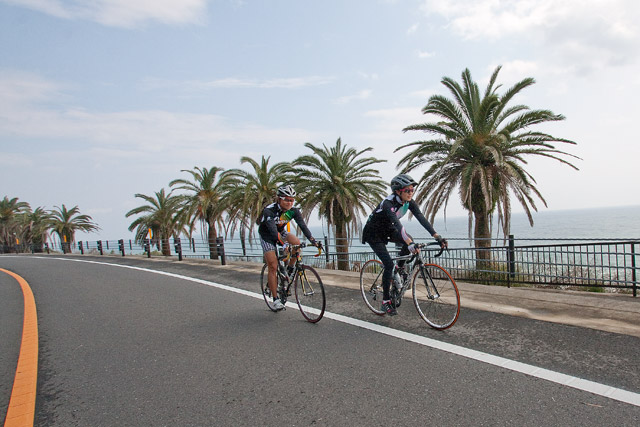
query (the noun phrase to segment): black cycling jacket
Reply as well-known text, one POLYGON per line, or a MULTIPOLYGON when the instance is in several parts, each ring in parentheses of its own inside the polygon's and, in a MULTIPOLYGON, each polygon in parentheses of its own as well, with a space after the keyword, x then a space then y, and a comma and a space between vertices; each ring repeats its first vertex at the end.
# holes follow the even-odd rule
POLYGON ((264 208, 260 219, 260 223, 258 229, 258 233, 263 240, 276 246, 278 239, 278 233, 282 232, 287 223, 293 219, 300 228, 305 236, 312 242, 316 242, 315 241, 302 216, 299 208, 293 207, 287 211, 283 211, 278 203, 272 203, 264 208))
POLYGON ((394 193, 385 198, 369 217, 367 222, 363 230, 362 243, 388 242, 393 234, 398 234, 407 245, 413 243, 411 236, 409 236, 404 227, 399 221, 409 210, 424 228, 433 236, 436 232, 432 226, 420 211, 417 203, 413 200, 403 203, 399 196, 394 193))

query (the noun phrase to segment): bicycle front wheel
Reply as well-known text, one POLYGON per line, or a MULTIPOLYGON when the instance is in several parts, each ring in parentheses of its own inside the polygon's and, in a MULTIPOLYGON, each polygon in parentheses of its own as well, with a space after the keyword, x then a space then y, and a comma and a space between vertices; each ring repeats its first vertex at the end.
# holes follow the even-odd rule
POLYGON ((326 306, 326 300, 324 287, 319 275, 313 268, 305 265, 302 270, 296 275, 295 290, 295 296, 300 310, 305 319, 312 323, 318 322, 323 316, 326 306))
POLYGON ((414 304, 419 314, 424 321, 432 327, 439 330, 443 330, 452 326, 457 321, 460 310, 460 298, 458 289, 456 283, 447 271, 443 268, 435 264, 426 264, 416 269, 413 279, 413 283, 412 287, 414 304))
POLYGON ((268 270, 266 262, 262 269, 260 278, 261 292, 266 303, 270 310, 274 311, 274 312, 278 311, 273 304, 273 299, 271 291, 268 285, 268 270))
POLYGON ((382 276, 384 268, 382 262, 376 259, 371 259, 364 264, 360 273, 360 286, 361 294, 368 308, 377 315, 382 315, 386 313, 381 308, 383 295, 382 276))

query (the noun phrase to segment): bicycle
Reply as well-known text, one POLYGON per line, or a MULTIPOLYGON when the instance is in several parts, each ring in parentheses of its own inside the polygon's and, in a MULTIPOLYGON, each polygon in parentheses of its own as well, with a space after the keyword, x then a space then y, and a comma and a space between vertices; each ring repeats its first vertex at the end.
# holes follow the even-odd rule
MULTIPOLYGON (((457 321, 460 310, 460 297, 456 283, 449 273, 442 267, 433 263, 425 262, 423 253, 428 251, 421 251, 417 254, 401 256, 393 258, 395 267, 390 291, 392 304, 396 308, 400 306, 405 292, 411 284, 414 304, 421 318, 434 329, 443 330, 452 326, 457 321), (402 277, 396 262, 400 260, 406 260, 404 268, 407 273, 402 277)), ((382 262, 377 259, 370 259, 363 265, 360 275, 360 287, 362 296, 369 309, 379 316, 386 313, 380 309, 383 295, 382 276, 384 268, 382 262)), ((415 245, 422 250, 428 246, 440 244, 435 243, 415 245)), ((433 258, 439 257, 445 249, 441 249, 433 258)))
MULTIPOLYGON (((291 286, 294 285, 295 298, 301 313, 306 320, 312 323, 317 323, 323 316, 326 306, 326 300, 324 287, 319 275, 314 268, 304 264, 300 249, 307 247, 306 242, 299 245, 288 245, 278 257, 277 279, 278 283, 277 293, 282 303, 286 306, 287 297, 291 295, 291 286), (294 252, 296 260, 293 271, 289 277, 285 268, 294 252)), ((265 262, 261 272, 261 291, 265 301, 270 310, 279 311, 273 307, 273 300, 268 283, 268 267, 265 262)), ((316 257, 320 255, 322 250, 320 245, 316 257)))

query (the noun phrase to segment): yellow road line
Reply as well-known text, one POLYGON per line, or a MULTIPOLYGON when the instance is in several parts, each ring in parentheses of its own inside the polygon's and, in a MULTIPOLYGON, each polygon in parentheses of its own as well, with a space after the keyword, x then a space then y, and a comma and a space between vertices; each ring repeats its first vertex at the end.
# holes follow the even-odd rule
POLYGON ((0 268, 1 271, 15 278, 21 286, 24 299, 24 315, 21 345, 13 387, 4 425, 6 427, 33 426, 34 421, 38 362, 38 331, 36 305, 32 291, 28 283, 20 276, 10 271, 0 268))

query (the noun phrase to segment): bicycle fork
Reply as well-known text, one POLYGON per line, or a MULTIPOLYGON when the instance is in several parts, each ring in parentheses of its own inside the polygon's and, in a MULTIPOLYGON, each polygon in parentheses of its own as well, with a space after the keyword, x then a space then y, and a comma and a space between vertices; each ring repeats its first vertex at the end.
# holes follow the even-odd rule
POLYGON ((311 296, 315 294, 313 287, 309 282, 306 275, 303 270, 297 270, 296 273, 298 277, 298 280, 300 280, 300 286, 304 296, 311 296))
POLYGON ((436 285, 431 274, 421 265, 420 272, 425 284, 427 291, 427 295, 428 299, 435 300, 441 298, 436 285))

